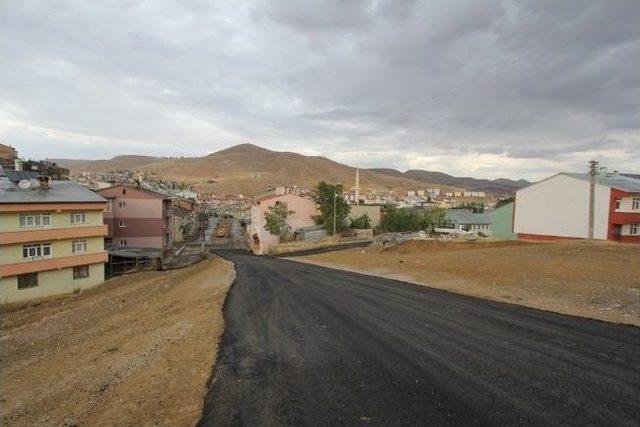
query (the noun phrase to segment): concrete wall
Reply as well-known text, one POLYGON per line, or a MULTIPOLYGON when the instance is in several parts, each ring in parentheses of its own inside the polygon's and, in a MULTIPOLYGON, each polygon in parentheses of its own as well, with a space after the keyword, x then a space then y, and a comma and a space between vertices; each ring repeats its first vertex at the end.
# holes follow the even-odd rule
POLYGON ((514 203, 512 202, 497 208, 491 212, 492 221, 493 223, 492 227, 493 237, 504 239, 513 239, 517 238, 517 234, 513 232, 513 217, 514 203))
MULTIPOLYGON (((514 231, 520 234, 575 238, 588 238, 589 202, 589 182, 561 174, 552 177, 517 191, 515 204, 514 231)), ((594 238, 606 240, 607 236, 610 194, 609 186, 596 185, 595 203, 594 238)))
POLYGON ((104 282, 104 263, 94 264, 89 266, 89 277, 81 279, 73 279, 73 268, 67 268, 42 272, 38 272, 38 287, 17 290, 17 276, 6 277, 0 278, 0 303, 10 303, 74 292, 79 290, 88 289, 104 282))
POLYGON ((347 217, 349 221, 350 221, 363 215, 366 213, 371 220, 371 225, 374 229, 376 227, 380 224, 381 216, 381 207, 377 205, 350 205, 350 211, 347 217))
POLYGON ((292 194, 286 194, 275 197, 267 198, 257 204, 252 206, 251 211, 251 235, 257 235, 260 243, 253 248, 255 253, 263 254, 268 252, 269 247, 279 244, 279 237, 271 234, 263 227, 266 225, 265 214, 270 206, 274 206, 276 202, 286 203, 289 210, 295 211, 287 218, 287 222, 292 226, 292 231, 305 227, 313 226, 315 223, 312 217, 318 214, 317 205, 313 200, 308 199, 292 194))

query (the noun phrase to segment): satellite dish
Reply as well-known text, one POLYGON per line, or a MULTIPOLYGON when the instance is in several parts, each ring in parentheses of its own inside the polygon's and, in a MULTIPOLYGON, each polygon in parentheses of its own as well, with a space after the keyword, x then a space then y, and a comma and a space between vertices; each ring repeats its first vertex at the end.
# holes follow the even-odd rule
POLYGON ((30 180, 30 186, 33 188, 38 188, 39 186, 40 185, 38 180, 33 178, 31 179, 30 180))
POLYGON ((23 179, 19 181, 18 186, 22 189, 29 189, 31 186, 32 185, 30 180, 24 179, 23 179))

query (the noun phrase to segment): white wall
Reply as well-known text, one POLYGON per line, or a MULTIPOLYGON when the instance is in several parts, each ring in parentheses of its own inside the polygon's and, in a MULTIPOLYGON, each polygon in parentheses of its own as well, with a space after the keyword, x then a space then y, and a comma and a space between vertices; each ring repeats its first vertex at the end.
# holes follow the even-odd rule
MULTIPOLYGON (((514 224, 514 232, 519 233, 567 237, 588 238, 589 200, 589 181, 570 177, 563 174, 559 174, 520 190, 516 192, 516 198, 514 224)), ((610 197, 610 188, 600 185, 596 185, 595 201, 594 238, 599 239, 607 239, 608 216, 610 197)))

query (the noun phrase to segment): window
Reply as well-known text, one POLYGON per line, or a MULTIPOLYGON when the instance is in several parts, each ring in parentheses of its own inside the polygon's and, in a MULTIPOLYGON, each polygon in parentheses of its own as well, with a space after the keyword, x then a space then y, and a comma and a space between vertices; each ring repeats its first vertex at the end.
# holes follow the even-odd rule
POLYGON ((640 197, 634 197, 632 200, 632 209, 635 210, 640 210, 640 197))
POLYGON ((73 267, 73 279, 78 279, 85 278, 89 277, 89 266, 87 265, 82 265, 84 266, 79 266, 73 267))
POLYGON ((38 273, 30 273, 26 274, 22 274, 17 276, 17 284, 18 290, 30 288, 38 286, 38 273))
POLYGON ((120 240, 119 243, 120 246, 127 246, 127 240, 120 240))
POLYGON ((85 252, 87 251, 87 241, 85 240, 76 240, 72 241, 72 253, 76 253, 85 252))
POLYGON ((76 224, 85 223, 86 221, 86 217, 85 212, 72 212, 71 215, 71 224, 76 224))
POLYGON ((112 210, 112 200, 110 199, 107 200, 106 208, 106 212, 111 212, 112 210))
POLYGON ((47 257, 51 256, 51 243, 41 243, 37 244, 33 244, 25 245, 22 248, 22 255, 23 259, 29 259, 47 257))
POLYGON ((126 206, 126 202, 124 201, 120 201, 119 204, 119 208, 125 208, 126 206))
POLYGON ((619 210, 621 205, 621 200, 620 198, 616 198, 615 201, 615 210, 619 210))
POLYGON ((126 189, 123 188, 122 191, 122 195, 126 195, 126 189))
POLYGON ((126 221, 121 220, 120 222, 119 220, 119 227, 122 228, 126 228, 126 221))
POLYGON ((20 218, 19 220, 21 228, 30 227, 46 227, 51 225, 51 217, 50 213, 32 213, 26 214, 20 214, 20 218))
POLYGON ((630 235, 638 235, 640 230, 640 225, 638 224, 630 224, 629 228, 630 232, 630 235))

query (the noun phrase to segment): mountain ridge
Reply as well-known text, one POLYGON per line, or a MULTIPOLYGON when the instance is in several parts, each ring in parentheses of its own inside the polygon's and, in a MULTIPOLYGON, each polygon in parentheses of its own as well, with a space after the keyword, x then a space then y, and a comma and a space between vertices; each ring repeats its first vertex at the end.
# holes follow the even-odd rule
MULTIPOLYGON (((269 186, 280 185, 301 185, 311 187, 321 180, 342 184, 347 188, 353 188, 356 168, 342 164, 322 156, 309 156, 292 152, 270 150, 254 144, 244 143, 199 157, 160 157, 137 155, 119 155, 107 160, 82 160, 56 159, 59 165, 70 169, 73 174, 84 171, 97 172, 105 172, 113 170, 124 170, 147 169, 164 178, 200 185, 205 191, 220 193, 258 194, 269 186)), ((360 169, 360 182, 363 190, 374 188, 385 190, 400 191, 415 190, 434 187, 452 191, 464 189, 476 190, 480 183, 471 187, 457 184, 481 181, 488 188, 500 189, 499 195, 505 193, 504 188, 510 189, 513 185, 507 182, 484 180, 478 180, 469 177, 459 178, 440 172, 413 170, 402 172, 393 169, 360 169)))

